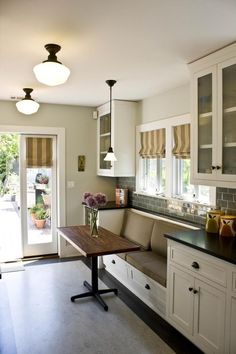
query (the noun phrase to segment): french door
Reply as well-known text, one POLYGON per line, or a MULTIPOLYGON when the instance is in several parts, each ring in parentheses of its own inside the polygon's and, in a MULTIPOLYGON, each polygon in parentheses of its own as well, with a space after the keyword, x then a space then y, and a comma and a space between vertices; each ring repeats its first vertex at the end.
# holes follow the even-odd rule
POLYGON ((56 233, 57 217, 57 197, 57 182, 56 173, 57 169, 56 164, 56 136, 46 135, 20 135, 20 194, 21 205, 20 209, 21 219, 22 249, 24 257, 57 253, 57 237, 56 233))

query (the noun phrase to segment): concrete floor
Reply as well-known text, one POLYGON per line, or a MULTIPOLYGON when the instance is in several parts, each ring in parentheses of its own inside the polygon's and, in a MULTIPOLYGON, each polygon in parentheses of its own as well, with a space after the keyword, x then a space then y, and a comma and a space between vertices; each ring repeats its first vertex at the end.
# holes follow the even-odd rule
MULTIPOLYGON (((1 296, 0 307, 0 354, 7 354, 106 354, 137 354, 170 354, 174 353, 167 344, 163 341, 116 296, 112 294, 102 295, 109 308, 106 313, 95 300, 90 298, 77 300, 74 304, 70 300, 70 296, 85 291, 83 280, 90 281, 90 271, 82 261, 71 261, 69 262, 25 266, 25 271, 3 274, 3 278, 0 282, 0 292, 1 296)), ((100 287, 106 288, 104 284, 100 282, 100 287)))

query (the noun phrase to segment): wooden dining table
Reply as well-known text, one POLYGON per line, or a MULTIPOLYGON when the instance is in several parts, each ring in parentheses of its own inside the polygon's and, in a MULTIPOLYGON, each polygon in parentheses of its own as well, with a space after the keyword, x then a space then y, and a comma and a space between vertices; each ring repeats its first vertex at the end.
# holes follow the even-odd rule
POLYGON ((90 235, 90 229, 89 225, 81 225, 77 226, 57 227, 60 236, 64 238, 84 256, 91 258, 91 285, 85 280, 83 283, 88 290, 87 292, 75 295, 70 298, 73 303, 77 299, 93 296, 107 312, 108 307, 100 295, 112 292, 117 295, 119 290, 115 289, 98 289, 98 256, 108 255, 109 254, 124 253, 133 251, 137 251, 141 248, 136 244, 123 237, 117 235, 102 227, 98 227, 98 237, 94 237, 90 235))

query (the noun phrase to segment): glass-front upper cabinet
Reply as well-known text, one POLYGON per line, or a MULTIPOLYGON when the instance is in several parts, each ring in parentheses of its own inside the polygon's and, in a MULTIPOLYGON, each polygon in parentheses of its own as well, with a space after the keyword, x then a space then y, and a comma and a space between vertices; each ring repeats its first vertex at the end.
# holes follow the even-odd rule
POLYGON ((212 173, 212 136, 213 134, 212 125, 213 124, 212 119, 212 72, 197 79, 198 99, 198 161, 198 173, 212 173))
POLYGON ((220 106, 222 117, 222 149, 221 153, 222 157, 222 164, 221 173, 224 175, 236 175, 236 60, 234 59, 219 66, 219 74, 222 81, 222 87, 221 98, 222 102, 220 106))
POLYGON ((230 46, 201 59, 189 65, 191 76, 191 89, 192 101, 191 114, 192 118, 191 131, 191 183, 195 184, 210 185, 232 188, 236 188, 236 43, 230 46))
POLYGON ((109 161, 104 161, 104 159, 110 146, 111 142, 111 120, 110 113, 106 114, 99 117, 100 122, 99 139, 99 151, 100 157, 99 159, 100 169, 107 170, 111 168, 111 162, 109 161))

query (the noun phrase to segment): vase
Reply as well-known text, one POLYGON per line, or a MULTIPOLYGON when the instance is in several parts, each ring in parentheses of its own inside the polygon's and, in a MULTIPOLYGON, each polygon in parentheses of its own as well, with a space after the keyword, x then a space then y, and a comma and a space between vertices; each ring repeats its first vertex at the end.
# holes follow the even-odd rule
POLYGON ((98 237, 98 227, 97 222, 98 210, 96 209, 91 209, 90 212, 90 235, 93 237, 98 237))

